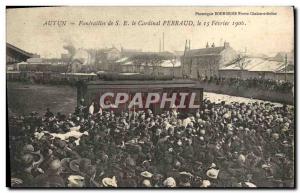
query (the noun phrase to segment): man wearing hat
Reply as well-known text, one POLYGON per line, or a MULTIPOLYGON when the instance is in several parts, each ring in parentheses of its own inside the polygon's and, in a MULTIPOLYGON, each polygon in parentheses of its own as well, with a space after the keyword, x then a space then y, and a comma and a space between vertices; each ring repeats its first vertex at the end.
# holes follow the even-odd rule
POLYGON ((157 173, 155 173, 152 177, 152 183, 153 187, 163 187, 163 176, 161 174, 157 173))
POLYGON ((147 171, 144 171, 140 173, 141 179, 141 181, 140 186, 143 187, 152 187, 151 180, 153 176, 153 174, 147 171))
POLYGON ((53 160, 50 164, 47 171, 43 174, 40 175, 35 178, 37 187, 65 187, 65 183, 63 178, 60 175, 62 168, 60 160, 56 159, 57 160, 53 160))
POLYGON ((188 172, 180 172, 179 175, 180 173, 180 177, 178 186, 181 187, 191 187, 191 183, 194 176, 190 173, 188 172))
POLYGON ((219 184, 218 177, 220 170, 213 167, 213 168, 208 169, 206 173, 206 174, 210 181, 212 187, 218 187, 219 184))
POLYGON ((164 187, 171 188, 177 187, 176 186, 176 182, 174 178, 170 177, 166 178, 168 179, 165 179, 163 183, 164 187))
MULTIPOLYGON (((15 173, 14 173, 12 177, 18 179, 19 183, 15 183, 12 185, 18 185, 18 184, 23 187, 33 187, 34 185, 34 178, 32 174, 32 165, 34 161, 34 158, 32 154, 27 154, 29 153, 22 155, 20 162, 20 167, 17 168, 20 170, 15 173)), ((12 182, 13 184, 13 181, 12 182)))
POLYGON ((117 181, 115 176, 111 177, 113 178, 106 177, 102 179, 102 183, 103 187, 117 188, 118 186, 117 181))

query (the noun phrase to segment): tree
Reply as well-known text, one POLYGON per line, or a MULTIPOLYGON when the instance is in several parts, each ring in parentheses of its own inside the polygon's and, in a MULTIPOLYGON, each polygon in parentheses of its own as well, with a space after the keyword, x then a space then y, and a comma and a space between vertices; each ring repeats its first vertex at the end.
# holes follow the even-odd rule
POLYGON ((173 66, 172 71, 173 69, 172 75, 173 73, 173 80, 175 77, 175 69, 176 59, 175 57, 169 61, 171 62, 173 66))
POLYGON ((145 64, 146 66, 146 68, 152 67, 152 75, 154 75, 155 77, 157 70, 158 72, 157 68, 162 64, 160 63, 164 60, 167 60, 172 58, 171 56, 165 55, 158 53, 143 53, 131 57, 131 61, 132 60, 137 72, 137 69, 140 69, 142 64, 145 64))
POLYGON ((231 62, 226 65, 227 66, 234 64, 238 67, 241 73, 240 74, 240 78, 242 78, 242 74, 245 69, 245 68, 248 63, 246 61, 247 56, 246 55, 238 54, 237 58, 231 62))

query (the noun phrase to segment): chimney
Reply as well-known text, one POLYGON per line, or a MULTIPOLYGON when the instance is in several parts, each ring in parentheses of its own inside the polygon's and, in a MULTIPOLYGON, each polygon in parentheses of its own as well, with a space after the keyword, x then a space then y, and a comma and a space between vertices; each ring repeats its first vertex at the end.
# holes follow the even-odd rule
POLYGON ((215 46, 214 42, 211 47, 214 48, 215 46))
POLYGON ((209 48, 209 45, 207 41, 206 48, 209 48))
POLYGON ((159 52, 161 52, 161 38, 159 41, 159 52))
POLYGON ((188 40, 186 40, 185 44, 185 48, 187 51, 188 45, 188 40))
POLYGON ((226 42, 225 40, 224 44, 224 48, 229 48, 230 47, 229 42, 226 42))
POLYGON ((164 33, 163 31, 162 44, 162 50, 164 53, 164 42, 165 40, 164 33))
POLYGON ((185 43, 184 56, 187 50, 187 41, 188 43, 187 39, 185 43))

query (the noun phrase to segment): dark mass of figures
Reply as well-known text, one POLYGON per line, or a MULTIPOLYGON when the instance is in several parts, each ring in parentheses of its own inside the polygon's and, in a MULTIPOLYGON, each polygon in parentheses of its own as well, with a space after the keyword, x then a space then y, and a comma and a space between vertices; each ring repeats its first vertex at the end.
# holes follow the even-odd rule
POLYGON ((292 82, 285 81, 281 80, 276 80, 260 78, 250 78, 246 79, 238 78, 229 78, 213 77, 207 78, 209 77, 206 77, 198 80, 202 81, 200 82, 214 83, 218 85, 227 85, 236 88, 256 88, 264 90, 282 92, 286 93, 291 92, 292 92, 293 86, 294 86, 292 82))
POLYGON ((19 116, 9 115, 9 142, 11 187, 20 187, 138 187, 154 188, 159 187, 197 187, 201 188, 220 187, 294 187, 294 108, 290 106, 276 106, 270 103, 240 103, 236 102, 228 103, 223 102, 215 103, 205 99, 202 107, 194 112, 179 112, 176 108, 156 114, 150 110, 135 112, 116 112, 100 110, 96 112, 87 106, 79 105, 73 114, 66 115, 59 113, 52 113, 49 108, 43 116, 33 112, 29 115, 19 116))

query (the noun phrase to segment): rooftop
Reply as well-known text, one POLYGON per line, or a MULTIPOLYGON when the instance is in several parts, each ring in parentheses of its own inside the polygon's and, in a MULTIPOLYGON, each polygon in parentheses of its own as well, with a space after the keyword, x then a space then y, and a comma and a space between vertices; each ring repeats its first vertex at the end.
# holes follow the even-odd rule
POLYGON ((195 49, 189 50, 185 52, 184 56, 195 56, 212 55, 218 55, 226 48, 223 46, 221 47, 211 47, 207 48, 195 49))
POLYGON ((236 62, 228 66, 222 68, 219 70, 240 70, 243 68, 243 70, 252 71, 268 71, 275 72, 282 71, 285 67, 285 66, 284 62, 277 61, 273 60, 270 60, 262 58, 245 58, 244 61, 238 62, 236 62), (243 63, 243 66, 242 68, 240 67, 243 63))
POLYGON ((15 46, 9 43, 6 43, 6 47, 7 49, 11 49, 24 55, 28 57, 29 57, 29 58, 34 56, 34 54, 30 53, 15 46))

